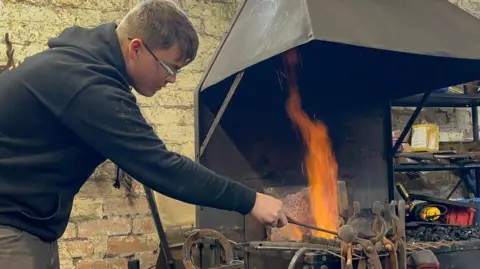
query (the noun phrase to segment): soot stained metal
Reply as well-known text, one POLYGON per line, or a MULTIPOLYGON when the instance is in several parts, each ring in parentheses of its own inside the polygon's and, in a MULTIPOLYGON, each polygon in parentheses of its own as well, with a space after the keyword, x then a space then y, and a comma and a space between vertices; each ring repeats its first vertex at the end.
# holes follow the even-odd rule
POLYGON ((437 267, 421 267, 421 265, 438 265, 438 260, 435 253, 452 251, 452 249, 467 248, 472 249, 467 242, 441 242, 433 243, 422 242, 411 244, 405 244, 405 217, 400 213, 405 211, 405 201, 392 201, 386 208, 379 202, 375 202, 371 211, 374 216, 372 224, 373 235, 361 235, 358 224, 363 223, 359 203, 355 201, 352 215, 339 230, 338 237, 334 239, 324 240, 316 240, 308 236, 299 241, 283 241, 279 242, 267 241, 257 241, 238 243, 228 241, 224 235, 209 229, 195 231, 187 240, 182 249, 184 266, 189 269, 206 268, 194 263, 191 253, 195 248, 195 244, 203 244, 207 238, 217 240, 222 250, 218 265, 210 268, 218 269, 255 268, 284 268, 293 269, 300 268, 323 269, 333 268, 346 269, 358 268, 391 269, 406 269, 408 264, 415 263, 415 267, 408 268, 439 268, 437 267), (241 259, 235 257, 233 249, 240 250, 243 254, 241 259))

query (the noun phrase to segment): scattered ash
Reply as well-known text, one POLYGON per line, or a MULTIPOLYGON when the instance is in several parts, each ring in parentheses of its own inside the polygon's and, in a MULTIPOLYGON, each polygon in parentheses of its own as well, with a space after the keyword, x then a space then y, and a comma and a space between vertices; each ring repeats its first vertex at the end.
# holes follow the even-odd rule
POLYGON ((480 226, 420 226, 413 228, 407 228, 406 233, 407 242, 411 243, 418 242, 427 242, 450 241, 463 241, 475 239, 480 239, 480 226))

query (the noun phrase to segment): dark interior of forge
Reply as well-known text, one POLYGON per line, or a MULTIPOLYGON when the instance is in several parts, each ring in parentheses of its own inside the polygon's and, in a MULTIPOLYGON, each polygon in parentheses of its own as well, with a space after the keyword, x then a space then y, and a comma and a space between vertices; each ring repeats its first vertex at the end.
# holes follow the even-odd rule
MULTIPOLYGON (((199 162, 217 172, 228 176, 260 191, 275 188, 298 190, 297 186, 305 186, 309 183, 303 173, 302 164, 306 148, 302 140, 286 114, 285 105, 289 92, 285 82, 283 61, 281 56, 276 56, 247 69, 223 115, 219 125, 213 134, 199 162)), ((302 62, 297 71, 299 87, 303 108, 311 118, 321 120, 326 124, 339 167, 339 179, 346 182, 350 204, 358 200, 363 208, 370 208, 375 201, 388 202, 388 192, 386 147, 391 148, 392 142, 385 139, 387 131, 391 136, 390 111, 385 97, 379 94, 367 95, 351 89, 345 91, 341 79, 335 84, 327 85, 320 83, 321 71, 310 66, 315 66, 311 59, 302 58, 302 62)), ((197 144, 204 140, 210 126, 235 78, 232 76, 200 94, 197 119, 199 130, 199 138, 197 144)), ((241 217, 229 212, 222 212, 223 219, 218 221, 218 209, 203 209, 197 216, 198 227, 218 229, 228 237, 237 238, 227 227, 242 227, 244 222, 241 217)), ((262 239, 255 236, 246 236, 236 239, 262 239)))
MULTIPOLYGON (((297 69, 298 82, 303 108, 311 118, 321 120, 326 124, 339 167, 338 179, 346 182, 349 202, 358 201, 363 208, 370 208, 375 201, 387 202, 389 191, 388 175, 393 172, 387 166, 393 160, 387 156, 387 150, 392 148, 390 108, 388 100, 457 84, 478 77, 475 61, 399 53, 324 42, 314 42, 297 48, 300 54, 301 62, 297 69)), ((285 83, 283 58, 280 54, 247 68, 219 124, 198 161, 216 172, 223 174, 261 191, 270 192, 272 188, 282 188, 288 192, 308 184, 302 167, 305 151, 304 145, 286 113, 285 104, 289 93, 285 83)), ((197 225, 201 228, 210 228, 218 230, 233 240, 261 240, 263 227, 252 225, 249 229, 249 221, 238 214, 209 208, 198 208, 197 225)), ((200 147, 236 76, 232 75, 204 91, 200 92, 196 104, 198 110, 196 116, 197 136, 196 146, 200 147)), ((395 191, 396 199, 400 198, 395 191)))

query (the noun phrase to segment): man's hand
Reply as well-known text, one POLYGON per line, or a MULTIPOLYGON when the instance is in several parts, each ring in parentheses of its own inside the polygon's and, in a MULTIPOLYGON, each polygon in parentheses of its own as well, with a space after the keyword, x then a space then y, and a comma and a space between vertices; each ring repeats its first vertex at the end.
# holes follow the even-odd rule
POLYGON ((283 205, 282 201, 279 200, 267 195, 257 192, 256 197, 256 201, 254 206, 250 214, 264 225, 279 228, 284 226, 288 223, 286 216, 284 212, 283 205))

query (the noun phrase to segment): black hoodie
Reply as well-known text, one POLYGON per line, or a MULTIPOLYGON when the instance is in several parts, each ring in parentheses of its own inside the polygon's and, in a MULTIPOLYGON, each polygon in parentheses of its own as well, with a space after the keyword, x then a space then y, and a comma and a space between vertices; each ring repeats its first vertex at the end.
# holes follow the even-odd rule
POLYGON ((108 158, 140 182, 160 193, 185 202, 248 214, 255 203, 255 191, 225 177, 218 175, 186 157, 169 151, 143 117, 127 82, 125 65, 115 30, 116 24, 110 23, 90 29, 78 27, 68 28, 56 38, 50 39, 46 50, 25 59, 19 67, 0 75, 0 224, 16 227, 35 235, 46 241, 56 240, 64 233, 71 212, 74 196, 99 164, 108 158))

